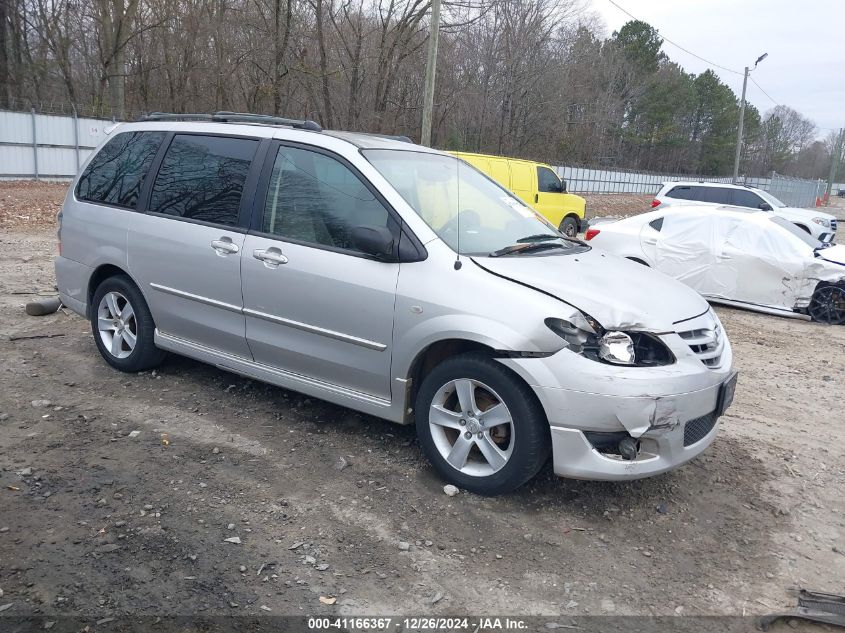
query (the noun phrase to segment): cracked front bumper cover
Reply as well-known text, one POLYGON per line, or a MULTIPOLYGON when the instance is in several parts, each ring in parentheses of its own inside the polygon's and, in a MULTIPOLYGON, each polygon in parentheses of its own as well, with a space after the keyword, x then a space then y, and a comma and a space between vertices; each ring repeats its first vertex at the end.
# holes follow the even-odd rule
MULTIPOLYGON (((605 480, 620 480, 642 478, 660 474, 674 469, 696 457, 708 447, 716 436, 719 425, 716 421, 703 435, 694 437, 695 441, 685 445, 685 425, 716 414, 721 384, 707 388, 692 392, 660 397, 620 397, 555 389, 551 395, 547 389, 541 398, 548 406, 558 402, 557 412, 568 419, 577 420, 577 428, 551 423, 551 433, 554 471, 557 475, 571 478, 605 480), (624 460, 619 456, 601 452, 592 445, 583 431, 613 432, 623 429, 639 440, 640 449, 636 460, 624 460)), ((552 407, 550 421, 556 417, 552 407)))

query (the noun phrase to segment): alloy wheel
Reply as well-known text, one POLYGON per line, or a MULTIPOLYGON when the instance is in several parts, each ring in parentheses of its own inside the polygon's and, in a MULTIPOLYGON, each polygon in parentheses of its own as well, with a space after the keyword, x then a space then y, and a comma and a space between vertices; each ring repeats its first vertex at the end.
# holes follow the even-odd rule
POLYGON ((447 382, 437 391, 432 401, 429 412, 429 424, 432 439, 439 453, 450 466, 466 475, 481 477, 488 476, 500 470, 508 463, 514 449, 514 425, 512 416, 507 406, 494 390, 478 380, 461 378, 447 382))
POLYGON ((845 324, 845 289, 838 286, 827 286, 817 290, 814 294, 808 309, 811 317, 815 320, 819 322, 831 324, 845 324))
POLYGON ((103 296, 99 303, 97 313, 97 327, 101 341, 108 352, 116 358, 125 358, 132 354, 137 342, 138 327, 134 309, 125 296, 116 291, 110 291, 103 296))

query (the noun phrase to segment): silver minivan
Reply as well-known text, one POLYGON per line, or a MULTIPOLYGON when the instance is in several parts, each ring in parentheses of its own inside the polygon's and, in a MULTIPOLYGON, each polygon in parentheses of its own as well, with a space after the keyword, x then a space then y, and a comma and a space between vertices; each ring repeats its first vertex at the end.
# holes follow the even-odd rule
POLYGON ((127 373, 150 369, 172 352, 402 424, 416 424, 420 445, 444 480, 480 494, 511 491, 533 477, 551 455, 555 474, 568 477, 617 480, 644 477, 674 469, 702 452, 714 440, 720 417, 732 401, 736 380, 730 346, 717 316, 698 294, 667 276, 565 237, 497 183, 455 157, 395 138, 324 130, 312 122, 219 112, 215 115, 159 115, 117 127, 84 166, 67 195, 59 219, 58 286, 63 303, 90 320, 97 347, 108 364, 127 373))

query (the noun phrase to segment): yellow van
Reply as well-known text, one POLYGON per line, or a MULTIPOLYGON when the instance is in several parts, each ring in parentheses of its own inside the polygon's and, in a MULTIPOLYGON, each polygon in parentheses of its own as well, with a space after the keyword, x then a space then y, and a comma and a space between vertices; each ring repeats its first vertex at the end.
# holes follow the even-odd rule
POLYGON ((531 161, 465 152, 448 152, 480 170, 513 193, 559 228, 567 236, 573 237, 581 230, 585 215, 586 202, 584 198, 567 192, 565 181, 561 181, 549 165, 531 161))

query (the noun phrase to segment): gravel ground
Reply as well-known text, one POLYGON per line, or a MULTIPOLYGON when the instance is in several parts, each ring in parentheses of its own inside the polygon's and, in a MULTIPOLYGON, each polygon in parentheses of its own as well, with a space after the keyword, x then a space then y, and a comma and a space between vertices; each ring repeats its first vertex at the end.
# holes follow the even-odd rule
POLYGON ((111 369, 99 358, 87 322, 63 311, 43 318, 24 315, 24 302, 53 288, 53 229, 25 227, 0 234, 0 576, 0 609, 11 604, 2 615, 71 614, 96 620, 140 614, 391 614, 694 615, 747 615, 767 613, 795 604, 787 589, 797 586, 842 593, 845 574, 845 418, 842 414, 845 329, 718 307, 733 346, 741 385, 716 441, 702 456, 674 473, 632 483, 599 483, 555 479, 548 468, 519 492, 491 500, 462 492, 451 498, 424 459, 411 430, 172 355, 158 371, 126 376, 111 369))

